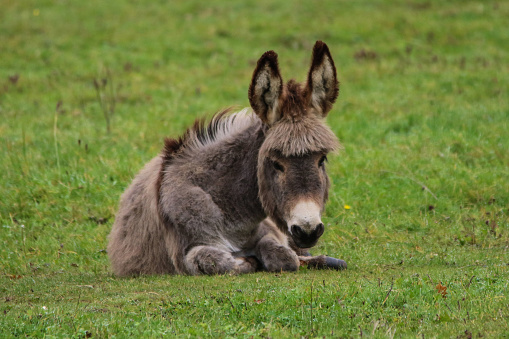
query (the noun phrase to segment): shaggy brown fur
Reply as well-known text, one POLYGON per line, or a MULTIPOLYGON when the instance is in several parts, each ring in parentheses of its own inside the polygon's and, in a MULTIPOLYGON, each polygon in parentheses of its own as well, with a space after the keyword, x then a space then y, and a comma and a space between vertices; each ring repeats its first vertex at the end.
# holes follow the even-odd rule
POLYGON ((255 114, 246 110, 233 114, 226 110, 215 115, 209 124, 200 119, 178 139, 166 139, 162 153, 147 164, 122 196, 119 209, 109 240, 108 252, 114 272, 118 275, 153 274, 201 274, 248 273, 261 269, 271 271, 295 271, 302 262, 314 267, 346 268, 344 261, 323 256, 305 257, 308 248, 314 246, 325 230, 320 218, 328 195, 329 182, 325 169, 326 153, 340 149, 339 141, 323 120, 335 102, 339 89, 335 67, 328 48, 323 42, 318 41, 314 46, 311 67, 305 85, 292 80, 284 85, 279 69, 276 52, 266 52, 257 63, 249 89, 249 101, 255 114))

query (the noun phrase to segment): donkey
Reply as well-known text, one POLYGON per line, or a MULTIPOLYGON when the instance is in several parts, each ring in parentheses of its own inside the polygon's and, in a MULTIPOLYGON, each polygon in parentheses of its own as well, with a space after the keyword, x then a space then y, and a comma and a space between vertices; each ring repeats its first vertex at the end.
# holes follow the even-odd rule
POLYGON ((317 41, 313 49, 311 66, 305 83, 301 84, 292 80, 284 84, 279 70, 277 54, 273 51, 265 52, 258 61, 253 74, 248 94, 252 112, 248 108, 234 114, 227 110, 217 113, 208 124, 199 119, 178 139, 166 138, 163 151, 144 167, 121 197, 120 207, 109 238, 108 253, 114 273, 120 276, 147 274, 238 274, 258 271, 296 271, 301 264, 321 268, 330 267, 338 269, 347 268, 344 261, 324 256, 310 257, 307 249, 315 245, 324 231, 321 215, 328 197, 329 181, 325 168, 326 154, 341 147, 337 138, 324 121, 339 93, 336 69, 328 47, 324 42, 317 41))

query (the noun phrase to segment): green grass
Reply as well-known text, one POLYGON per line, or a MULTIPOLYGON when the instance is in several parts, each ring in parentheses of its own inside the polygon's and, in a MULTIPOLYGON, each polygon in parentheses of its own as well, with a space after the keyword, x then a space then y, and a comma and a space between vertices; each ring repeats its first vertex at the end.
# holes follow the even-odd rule
POLYGON ((0 337, 154 337, 165 336, 264 337, 509 337, 509 96, 508 3, 491 1, 244 1, 239 3, 187 1, 157 2, 115 1, 0 1, 0 248, 0 337), (326 231, 315 251, 347 260, 350 268, 342 272, 302 270, 296 273, 203 277, 162 276, 121 279, 112 276, 105 250, 120 195, 141 167, 161 150, 163 136, 180 134, 194 119, 231 105, 248 106, 247 89, 256 60, 267 49, 278 51, 283 78, 305 79, 312 47, 319 38, 330 46, 342 85, 340 98, 327 120, 346 148, 338 155, 329 157, 328 166, 333 185, 325 217, 326 231), (111 130, 108 134, 103 109, 112 106, 111 130), (445 298, 436 287, 441 285, 447 287, 445 298))

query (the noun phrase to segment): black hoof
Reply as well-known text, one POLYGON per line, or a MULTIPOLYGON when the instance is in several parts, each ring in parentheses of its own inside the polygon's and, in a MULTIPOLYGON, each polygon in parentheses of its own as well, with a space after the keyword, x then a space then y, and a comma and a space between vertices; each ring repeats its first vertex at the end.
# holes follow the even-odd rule
POLYGON ((337 270, 342 270, 347 268, 347 263, 343 260, 330 257, 326 257, 325 263, 326 267, 331 268, 337 270))
POLYGON ((310 258, 312 259, 308 261, 308 268, 319 269, 329 269, 342 270, 347 268, 347 263, 343 260, 337 259, 323 255, 321 256, 310 258))

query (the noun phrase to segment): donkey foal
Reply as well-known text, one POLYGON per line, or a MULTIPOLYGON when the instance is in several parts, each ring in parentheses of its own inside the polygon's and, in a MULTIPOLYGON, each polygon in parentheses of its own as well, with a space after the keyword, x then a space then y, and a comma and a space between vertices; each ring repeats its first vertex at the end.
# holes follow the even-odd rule
POLYGON ((109 238, 108 253, 114 272, 119 276, 142 274, 203 274, 250 273, 261 269, 271 271, 296 271, 301 264, 321 268, 347 268, 344 261, 324 256, 310 257, 307 249, 314 246, 324 231, 321 215, 328 196, 329 180, 325 170, 326 154, 341 147, 337 138, 324 121, 338 95, 339 85, 333 60, 326 44, 318 40, 314 46, 311 65, 306 82, 301 84, 291 80, 285 84, 280 74, 276 52, 266 52, 258 61, 249 89, 249 100, 253 111, 246 109, 233 114, 226 110, 216 114, 207 125, 200 119, 178 139, 166 139, 163 151, 145 166, 122 196, 118 213, 109 238))

